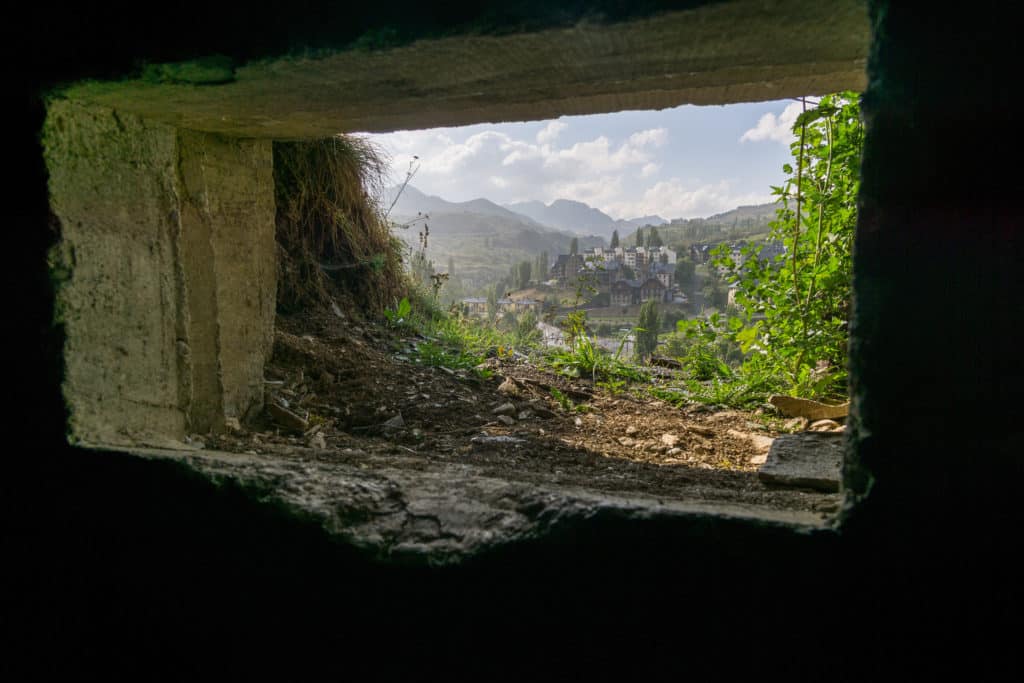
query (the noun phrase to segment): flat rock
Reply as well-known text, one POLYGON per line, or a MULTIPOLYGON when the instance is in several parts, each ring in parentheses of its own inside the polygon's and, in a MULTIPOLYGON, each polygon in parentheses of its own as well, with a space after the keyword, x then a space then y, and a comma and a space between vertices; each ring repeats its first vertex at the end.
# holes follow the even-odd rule
POLYGON ((668 447, 672 448, 676 446, 679 440, 679 438, 676 434, 666 433, 661 435, 661 443, 668 447))
POLYGON ((787 417, 804 417, 811 421, 842 418, 846 417, 849 411, 849 401, 835 406, 811 400, 781 395, 774 395, 769 398, 769 402, 787 417))
POLYGON ((510 378, 506 378, 502 384, 498 387, 497 391, 503 395, 512 396, 517 396, 520 394, 520 390, 516 383, 510 378))
POLYGON ((384 422, 382 426, 385 432, 391 432, 400 430, 405 427, 405 422, 401 413, 398 413, 397 415, 384 422))
POLYGON ((830 419, 821 419, 823 420, 818 420, 810 424, 809 429, 810 431, 819 432, 823 432, 836 431, 841 429, 842 425, 835 421, 830 419))
POLYGON ((794 417, 784 422, 783 426, 787 430, 793 432, 805 431, 810 423, 806 417, 794 417))
POLYGON ((498 415, 496 419, 502 424, 506 426, 513 426, 516 424, 516 420, 510 416, 503 414, 498 415))
POLYGON ((490 435, 479 435, 470 439, 471 444, 478 446, 513 445, 517 445, 526 443, 525 439, 503 435, 488 436, 490 435))
POLYGON ((266 411, 271 418, 277 425, 293 432, 305 432, 310 428, 307 420, 286 408, 282 407, 271 401, 267 403, 265 407, 266 411))
POLYGON ((500 416, 512 416, 517 414, 517 409, 514 403, 510 402, 507 402, 500 405, 491 412, 494 414, 500 416))
POLYGON ((758 477, 765 485, 796 488, 808 488, 826 492, 837 492, 839 488, 844 439, 843 433, 817 432, 781 435, 774 440, 768 453, 767 460, 759 469, 758 477))

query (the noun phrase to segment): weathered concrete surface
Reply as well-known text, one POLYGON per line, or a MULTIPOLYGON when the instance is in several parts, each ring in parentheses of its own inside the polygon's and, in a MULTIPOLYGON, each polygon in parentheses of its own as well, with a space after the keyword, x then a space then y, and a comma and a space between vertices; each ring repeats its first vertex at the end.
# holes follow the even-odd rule
POLYGON ((78 437, 123 443, 159 434, 180 436, 185 430, 189 387, 186 346, 177 344, 182 335, 182 273, 177 269, 178 201, 176 182, 177 140, 174 128, 107 110, 59 100, 50 107, 44 138, 52 210, 60 222, 62 241, 52 255, 58 287, 58 312, 66 332, 64 394, 71 408, 70 431, 78 437))
POLYGON ((272 344, 276 284, 272 153, 270 141, 239 141, 186 132, 108 109, 58 99, 50 105, 44 139, 52 211, 60 227, 61 241, 51 255, 51 271, 58 286, 58 313, 66 331, 64 396, 71 410, 70 432, 75 438, 112 443, 163 443, 168 439, 180 441, 186 432, 222 428, 226 417, 240 417, 262 404, 262 368, 272 344))
POLYGON ((580 23, 573 27, 497 36, 477 35, 425 40, 389 50, 332 52, 316 58, 281 58, 249 63, 233 70, 219 66, 213 79, 187 64, 170 68, 182 82, 194 71, 194 83, 137 80, 121 83, 83 83, 64 93, 75 99, 105 105, 185 128, 240 136, 269 138, 322 137, 340 132, 392 130, 515 120, 536 120, 566 115, 663 108, 687 104, 719 104, 766 100, 864 88, 869 28, 865 4, 854 0, 824 3, 811 0, 780 2, 739 0, 607 25, 580 23))
POLYGON ((141 457, 179 460, 215 481, 230 480, 240 484, 262 502, 282 504, 297 514, 312 516, 330 533, 381 558, 440 564, 455 563, 493 548, 544 535, 561 525, 600 515, 637 520, 693 516, 728 519, 745 519, 756 523, 789 527, 800 533, 827 528, 822 517, 817 513, 773 510, 750 505, 676 502, 637 497, 626 498, 602 493, 510 481, 484 476, 472 465, 419 461, 407 470, 394 466, 394 461, 368 455, 359 465, 333 462, 303 448, 288 456, 239 454, 217 451, 132 448, 125 451, 141 457))
POLYGON ((758 472, 759 480, 769 485, 811 488, 827 492, 839 491, 840 475, 844 451, 844 433, 811 432, 806 433, 781 435, 774 440, 769 450, 767 460, 758 472))
MULTIPOLYGON (((213 297, 213 317, 189 307, 196 334, 190 335, 190 343, 202 343, 205 335, 215 331, 217 377, 220 388, 221 409, 208 420, 200 420, 198 413, 193 413, 196 432, 222 427, 225 417, 244 418, 249 411, 262 405, 263 365, 272 348, 276 287, 276 252, 272 146, 269 141, 235 140, 212 135, 183 131, 179 134, 183 235, 194 229, 204 242, 202 261, 186 262, 188 290, 198 305, 209 306, 208 298, 213 297), (202 329, 213 321, 215 329, 202 329)), ((206 394, 196 392, 196 400, 206 394)))

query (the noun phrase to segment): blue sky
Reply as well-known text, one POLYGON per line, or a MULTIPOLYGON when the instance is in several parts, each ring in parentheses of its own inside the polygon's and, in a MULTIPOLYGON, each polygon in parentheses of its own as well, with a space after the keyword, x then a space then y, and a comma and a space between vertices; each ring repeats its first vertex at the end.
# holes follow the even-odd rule
POLYGON ((771 202, 770 186, 783 182, 782 165, 790 160, 791 125, 801 106, 791 99, 782 101, 703 107, 689 105, 658 111, 638 111, 599 115, 562 117, 552 121, 492 124, 370 135, 392 158, 392 182, 402 182, 414 154, 420 166, 411 183, 420 190, 454 202, 483 197, 502 204, 535 199, 548 203, 559 198, 582 201, 620 219, 655 214, 667 219, 709 216, 741 205, 771 202))

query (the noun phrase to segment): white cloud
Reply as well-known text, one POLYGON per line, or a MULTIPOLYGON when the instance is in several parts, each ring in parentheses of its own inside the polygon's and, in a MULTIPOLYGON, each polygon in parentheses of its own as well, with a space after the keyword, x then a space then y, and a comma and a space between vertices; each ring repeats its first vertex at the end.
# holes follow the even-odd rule
POLYGON ((668 131, 664 128, 657 128, 637 132, 631 135, 629 139, 629 144, 636 147, 642 147, 648 145, 659 147, 665 144, 668 139, 668 131))
POLYGON ((553 120, 546 127, 537 134, 536 139, 537 143, 542 145, 554 142, 561 132, 567 128, 568 124, 558 120, 553 120))
POLYGON ((636 131, 618 144, 605 135, 559 147, 557 138, 569 125, 553 120, 536 137, 536 142, 514 138, 503 132, 488 130, 475 133, 458 143, 445 133, 426 131, 397 133, 377 136, 377 140, 393 154, 393 181, 400 183, 413 153, 419 157, 419 169, 411 183, 426 192, 457 201, 483 196, 502 203, 535 198, 547 202, 560 198, 582 201, 594 206, 602 206, 621 198, 623 191, 623 174, 648 177, 660 171, 660 164, 655 163, 653 150, 666 142, 668 135, 664 128, 636 131))
POLYGON ((789 158, 783 146, 763 145, 752 164, 740 158, 751 150, 736 144, 736 133, 760 116, 756 125, 741 135, 742 142, 773 141, 787 143, 792 139, 791 126, 801 108, 799 103, 782 102, 751 109, 741 117, 715 117, 714 128, 694 132, 686 123, 683 110, 667 111, 663 120, 647 116, 634 126, 610 125, 603 119, 584 117, 533 124, 478 125, 466 130, 452 128, 423 131, 405 131, 371 137, 392 154, 392 183, 401 183, 414 154, 418 157, 419 170, 410 182, 420 190, 455 202, 484 197, 501 204, 534 199, 548 203, 560 198, 582 201, 620 219, 655 214, 671 219, 706 216, 744 205, 771 201, 769 184, 774 176, 762 169, 770 161, 777 169, 789 158), (748 186, 740 181, 745 176, 758 177, 748 186))
POLYGON ((592 180, 574 180, 558 181, 550 183, 545 188, 552 199, 559 198, 571 199, 583 202, 596 207, 607 205, 621 195, 623 188, 622 177, 605 175, 592 180))
POLYGON ((792 127, 797 117, 802 112, 802 105, 798 102, 793 102, 786 107, 778 117, 772 113, 767 113, 762 116, 755 127, 748 130, 740 137, 740 142, 750 141, 754 142, 768 140, 788 144, 792 142, 794 138, 792 127))
POLYGON ((654 184, 645 190, 641 199, 634 201, 615 202, 605 209, 612 217, 625 218, 656 214, 668 219, 704 217, 727 211, 742 205, 760 204, 772 201, 770 193, 759 194, 753 193, 738 193, 733 190, 729 181, 725 180, 714 183, 696 185, 689 187, 678 178, 672 178, 654 184))

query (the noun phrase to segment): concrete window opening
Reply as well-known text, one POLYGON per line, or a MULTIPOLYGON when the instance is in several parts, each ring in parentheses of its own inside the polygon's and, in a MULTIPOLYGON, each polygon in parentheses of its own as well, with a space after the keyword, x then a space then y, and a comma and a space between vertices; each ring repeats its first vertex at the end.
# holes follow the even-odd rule
MULTIPOLYGON (((737 293, 754 298, 760 277, 793 268, 785 246, 792 233, 781 226, 768 238, 783 205, 794 212, 796 201, 793 146, 800 138, 791 131, 798 114, 819 107, 818 97, 719 107, 690 107, 394 133, 367 138, 386 152, 392 165, 381 200, 407 249, 423 262, 412 277, 429 297, 431 272, 446 276, 436 295, 441 308, 484 328, 513 333, 536 318, 541 347, 568 349, 563 335, 568 312, 585 315, 587 342, 611 353, 614 360, 634 361, 631 334, 645 300, 657 303, 662 337, 649 376, 632 386, 641 396, 620 389, 637 379, 583 372, 570 355, 547 358, 534 348, 531 372, 548 368, 556 376, 582 377, 590 391, 611 392, 597 400, 578 399, 582 424, 566 433, 534 420, 527 398, 560 407, 546 390, 525 391, 497 431, 501 437, 543 433, 540 443, 519 437, 521 452, 545 451, 568 442, 582 451, 614 458, 597 469, 615 471, 616 458, 643 464, 687 471, 709 469, 758 474, 766 482, 837 491, 845 407, 776 397, 783 410, 767 405, 767 389, 756 385, 790 372, 768 346, 767 363, 739 367, 751 355, 724 334, 729 319, 767 330, 793 318, 815 294, 813 280, 835 279, 834 267, 842 268, 842 291, 818 291, 817 318, 787 333, 811 339, 832 328, 830 356, 825 341, 805 352, 822 356, 804 383, 845 403, 846 327, 849 311, 850 252, 855 218, 855 181, 862 135, 846 128, 859 126, 855 94, 845 97, 852 107, 843 122, 845 168, 828 168, 827 146, 835 121, 810 127, 802 159, 804 223, 801 228, 800 270, 828 263, 832 269, 801 278, 802 290, 775 305, 767 322, 763 306, 734 300, 737 293), (764 466, 775 435, 816 431, 795 441, 788 458, 813 447, 824 451, 807 471, 803 462, 764 466), (811 219, 807 192, 825 186, 847 195, 833 200, 829 211, 845 211, 843 220, 819 215, 823 239, 813 239, 820 223, 811 219), (722 343, 715 347, 696 334, 715 312, 722 343), (718 262, 719 245, 736 266, 734 273, 718 262), (696 364, 709 352, 717 373, 696 364), (785 204, 771 190, 790 183, 785 204), (428 247, 419 255, 424 226, 428 227, 428 247), (771 263, 759 277, 752 266, 771 263), (585 201, 615 213, 614 219, 585 201)), ((412 344, 395 357, 429 366, 456 363, 431 342, 428 355, 412 344)), ((627 480, 640 492, 649 477, 596 471, 591 481, 627 480)), ((468 435, 495 417, 479 409, 463 427, 468 435)), ((527 369, 502 368, 497 377, 521 384, 527 369)), ((645 492, 683 498, 688 494, 653 485, 645 492)), ((490 395, 486 408, 497 409, 510 402, 490 395)), ((390 406, 391 414, 410 418, 410 410, 390 406)), ((836 503, 814 499, 810 504, 827 509, 836 503)), ((504 341, 510 348, 520 346, 521 335, 504 341)), ((552 378, 536 377, 533 386, 542 386, 552 378)), ((589 486, 583 472, 573 483, 589 486)), ((408 428, 422 431, 415 417, 408 428)))
MULTIPOLYGON (((546 509, 607 509, 626 516, 714 514, 796 525, 820 526, 839 506, 838 494, 772 491, 720 475, 695 480, 684 465, 668 471, 647 462, 609 469, 577 442, 599 411, 570 416, 562 429, 535 427, 550 460, 538 464, 514 433, 466 438, 463 424, 444 425, 445 415, 457 410, 492 417, 468 377, 394 364, 413 346, 396 348, 361 317, 328 307, 320 319, 277 318, 278 253, 276 243, 275 146, 329 137, 339 131, 389 132, 403 129, 705 104, 763 101, 863 88, 867 32, 863 8, 856 4, 805 15, 808 26, 827 26, 795 53, 780 48, 776 39, 748 43, 736 36, 717 47, 689 12, 700 11, 727 27, 749 3, 728 4, 610 25, 573 27, 570 41, 558 30, 490 37, 433 39, 381 52, 343 51, 327 56, 239 66, 221 83, 209 63, 166 66, 163 78, 73 84, 49 101, 44 136, 51 204, 62 238, 51 256, 60 318, 66 332, 64 394, 70 409, 69 434, 74 443, 93 448, 119 448, 148 457, 183 459, 199 470, 256 484, 280 475, 292 483, 275 489, 274 497, 318 517, 334 533, 384 553, 425 551, 453 559, 531 532, 544 523, 546 509), (303 422, 284 427, 265 401, 268 393, 303 407, 303 422), (317 424, 344 425, 332 444, 317 424), (400 394, 408 408, 379 400, 400 394), (537 63, 562 65, 560 70, 537 70, 537 63)), ((669 451, 682 436, 666 428, 648 436, 669 451)), ((762 19, 780 31, 797 31, 786 18, 762 19)), ((518 390, 528 404, 532 378, 524 376, 518 390)), ((515 405, 515 421, 532 408, 515 405)), ((623 423, 621 438, 637 441, 623 423)), ((588 399, 566 394, 576 405, 588 399)), ((657 408, 637 404, 634 413, 657 408)))

